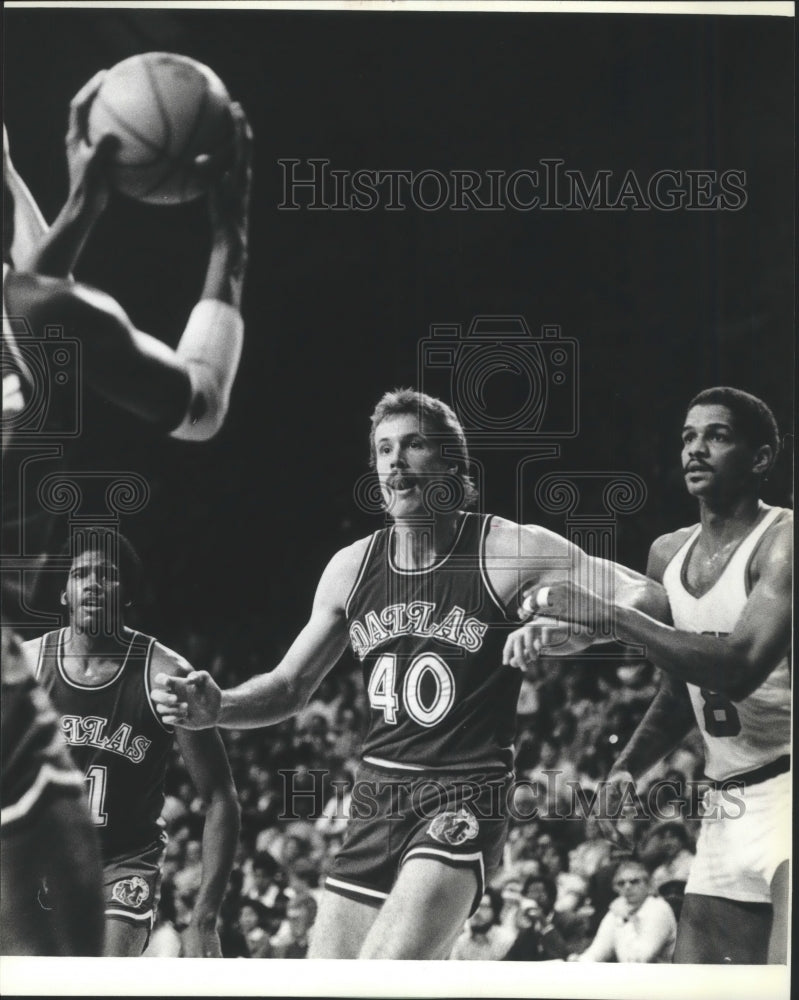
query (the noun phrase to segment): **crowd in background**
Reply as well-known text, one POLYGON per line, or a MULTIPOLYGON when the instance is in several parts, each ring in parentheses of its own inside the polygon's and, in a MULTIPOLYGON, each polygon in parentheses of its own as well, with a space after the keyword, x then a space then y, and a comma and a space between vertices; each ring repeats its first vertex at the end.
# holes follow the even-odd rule
MULTIPOLYGON (((697 833, 702 759, 700 743, 690 738, 638 786, 642 811, 633 803, 618 827, 628 840, 624 847, 606 839, 597 819, 580 802, 589 803, 654 696, 657 682, 650 664, 607 659, 581 663, 548 660, 524 680, 518 706, 516 786, 503 862, 455 946, 453 959, 668 961, 697 833), (649 789, 658 788, 656 816, 647 807, 649 789)), ((241 804, 242 826, 237 857, 222 910, 220 936, 225 957, 304 958, 323 882, 341 842, 368 707, 356 666, 344 661, 326 678, 305 709, 290 720, 267 729, 222 732, 241 804)), ((164 814, 169 837, 158 920, 146 955, 179 956, 180 932, 188 920, 201 877, 202 805, 176 753, 168 773, 164 814)), ((255 657, 213 653, 198 635, 188 635, 179 646, 196 666, 208 668, 222 686, 234 685, 262 668, 255 657)))

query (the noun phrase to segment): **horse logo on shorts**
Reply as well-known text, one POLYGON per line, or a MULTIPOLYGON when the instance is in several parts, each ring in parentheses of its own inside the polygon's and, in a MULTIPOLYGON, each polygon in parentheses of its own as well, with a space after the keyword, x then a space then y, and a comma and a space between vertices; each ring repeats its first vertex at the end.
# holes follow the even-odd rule
POLYGON ((434 817, 429 826, 427 832, 433 839, 451 846, 458 846, 469 840, 476 838, 478 833, 478 824, 473 814, 464 807, 456 812, 452 811, 444 812, 434 817))
POLYGON ((112 899, 128 907, 137 908, 143 905, 149 897, 150 891, 147 882, 139 876, 133 876, 115 883, 112 890, 112 899))

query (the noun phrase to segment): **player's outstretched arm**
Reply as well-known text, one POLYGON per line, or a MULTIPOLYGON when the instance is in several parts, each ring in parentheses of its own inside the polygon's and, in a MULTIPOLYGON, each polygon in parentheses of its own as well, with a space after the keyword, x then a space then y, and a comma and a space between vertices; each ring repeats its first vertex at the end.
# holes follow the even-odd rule
POLYGON ((82 87, 70 103, 68 128, 65 142, 69 181, 69 191, 65 202, 49 230, 45 231, 26 267, 15 261, 16 268, 52 277, 68 277, 73 269, 95 224, 108 204, 110 189, 108 178, 110 160, 118 143, 115 137, 109 135, 93 147, 86 139, 87 130, 86 126, 90 108, 105 75, 105 71, 100 71, 82 87))
POLYGON ((548 607, 535 601, 542 594, 547 595, 558 584, 575 581, 599 582, 614 595, 616 600, 628 606, 641 608, 658 619, 669 620, 670 612, 665 591, 659 583, 622 565, 588 556, 577 546, 555 533, 534 525, 520 525, 496 518, 486 540, 486 570, 495 591, 511 613, 530 620, 530 627, 517 630, 509 635, 503 653, 503 663, 520 668, 530 666, 539 655, 571 655, 598 641, 608 642, 607 632, 594 628, 595 618, 585 627, 553 605, 548 607))
MULTIPOLYGON (((184 957, 222 957, 217 925, 219 913, 233 864, 240 828, 240 808, 226 752, 218 731, 214 729, 200 732, 176 730, 176 742, 191 780, 205 805, 205 817, 202 842, 202 877, 189 924, 182 934, 184 957)), ((151 670, 153 674, 189 673, 191 669, 183 657, 156 643, 151 670)))
POLYGON ((549 614, 586 624, 596 621, 596 614, 614 623, 618 638, 645 645, 648 659, 680 680, 741 700, 757 688, 790 648, 791 636, 793 547, 791 518, 786 517, 769 530, 752 564, 753 585, 748 599, 733 631, 727 636, 711 636, 677 630, 634 607, 627 607, 605 594, 592 593, 570 582, 555 584, 548 589, 545 602, 538 593, 535 599, 549 614))
POLYGON ((3 128, 3 166, 4 180, 12 195, 14 207, 13 219, 14 223, 14 233, 10 251, 11 263, 14 268, 23 270, 28 268, 42 238, 47 231, 47 224, 30 191, 15 168, 11 159, 8 134, 4 123, 3 128))
POLYGON ((184 677, 157 676, 153 699, 164 723, 191 729, 202 729, 214 726, 237 729, 262 727, 280 722, 292 716, 305 706, 313 692, 342 655, 348 640, 344 603, 353 586, 364 551, 364 542, 358 542, 336 554, 325 569, 319 582, 310 618, 279 665, 271 672, 257 675, 233 689, 221 690, 206 671, 193 672, 184 677))
MULTIPOLYGON (((240 308, 247 257, 252 145, 252 133, 242 108, 234 103, 234 165, 210 184, 208 198, 211 227, 211 248, 202 292, 175 351, 134 327, 117 303, 97 291, 72 284, 67 278, 94 224, 106 206, 109 194, 108 159, 115 143, 112 136, 91 147, 85 140, 85 120, 102 78, 102 72, 91 80, 72 101, 67 144, 71 191, 62 210, 26 268, 43 282, 40 288, 22 273, 7 278, 8 307, 12 314, 25 316, 34 328, 54 323, 80 333, 84 371, 90 385, 110 400, 181 439, 201 441, 212 437, 224 422, 241 355, 244 331, 240 308), (46 277, 65 279, 63 285, 42 281, 46 277)), ((197 169, 213 172, 216 165, 206 157, 198 158, 197 169)))

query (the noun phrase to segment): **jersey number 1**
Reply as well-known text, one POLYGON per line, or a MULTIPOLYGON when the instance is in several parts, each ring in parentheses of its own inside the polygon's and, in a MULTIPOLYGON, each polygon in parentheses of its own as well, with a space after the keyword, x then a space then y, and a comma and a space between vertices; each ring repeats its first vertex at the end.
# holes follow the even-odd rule
POLYGON ((107 767, 100 765, 92 765, 86 773, 85 778, 88 784, 88 801, 91 818, 95 826, 102 827, 107 826, 108 816, 104 810, 107 784, 107 767))
MULTIPOLYGON (((419 654, 412 662, 405 676, 402 691, 404 706, 409 716, 419 725, 429 728, 440 722, 451 709, 455 695, 454 678, 448 666, 436 653, 419 654), (421 700, 421 683, 427 675, 431 678, 435 687, 435 694, 427 706, 421 700)), ((374 666, 367 685, 370 704, 373 709, 382 710, 385 722, 391 725, 397 724, 397 714, 399 706, 399 698, 396 691, 396 654, 387 653, 380 656, 374 666)))

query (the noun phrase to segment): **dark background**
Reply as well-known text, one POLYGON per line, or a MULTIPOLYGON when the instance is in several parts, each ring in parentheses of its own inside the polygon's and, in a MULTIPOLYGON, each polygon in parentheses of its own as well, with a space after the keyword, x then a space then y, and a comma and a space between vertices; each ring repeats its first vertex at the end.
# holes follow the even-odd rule
MULTIPOLYGON (((217 637, 236 636, 268 656, 279 654, 305 619, 319 573, 336 548, 380 526, 354 503, 353 486, 367 466, 369 413, 384 389, 417 383, 417 347, 433 323, 467 323, 477 313, 523 314, 533 331, 553 322, 579 343, 581 432, 562 444, 561 456, 528 467, 519 493, 514 469, 523 452, 482 450, 485 508, 564 531, 564 521, 538 511, 532 493, 537 475, 558 470, 635 471, 649 487, 644 510, 620 521, 618 558, 642 570, 652 538, 696 518, 678 469, 679 431, 687 400, 708 384, 733 384, 766 398, 786 431, 793 414, 793 22, 789 18, 474 14, 93 11, 19 10, 5 11, 5 116, 15 163, 50 220, 67 193, 63 140, 69 99, 94 72, 136 52, 165 48, 209 63, 245 108, 256 136, 249 275, 245 295, 246 344, 228 420, 218 437, 203 447, 159 438, 98 400, 87 400, 85 429, 72 458, 77 469, 134 469, 149 479, 153 494, 147 509, 123 525, 148 564, 152 601, 142 621, 165 637, 184 627, 217 637), (327 157, 335 169, 535 169, 543 157, 559 157, 588 176, 601 168, 646 179, 658 169, 744 170, 749 203, 740 211, 423 212, 281 211, 281 158, 327 157)), ((118 297, 137 325, 175 344, 202 283, 208 234, 203 206, 152 207, 115 197, 76 273, 118 297)), ((765 496, 771 502, 789 502, 790 468, 785 454, 765 496)), ((515 388, 499 374, 491 389, 497 401, 515 388)))

